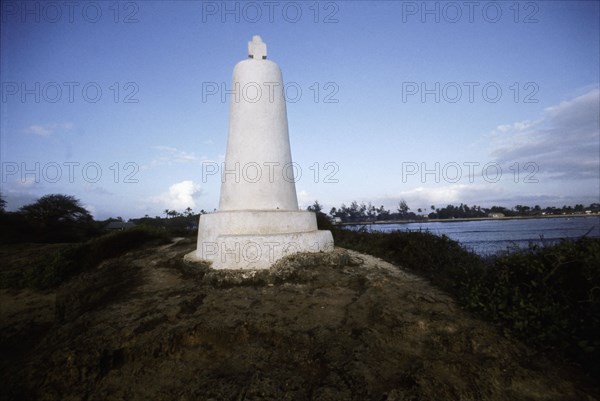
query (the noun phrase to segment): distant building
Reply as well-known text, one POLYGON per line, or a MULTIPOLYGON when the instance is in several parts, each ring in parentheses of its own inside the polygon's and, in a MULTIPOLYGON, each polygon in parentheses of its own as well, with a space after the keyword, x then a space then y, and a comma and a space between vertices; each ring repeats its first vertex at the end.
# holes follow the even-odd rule
POLYGON ((132 228, 136 226, 136 224, 131 222, 110 222, 105 228, 106 231, 123 231, 123 230, 132 228))
POLYGON ((506 216, 502 213, 498 212, 493 212, 495 213, 490 213, 489 212, 488 217, 493 218, 502 218, 506 216))

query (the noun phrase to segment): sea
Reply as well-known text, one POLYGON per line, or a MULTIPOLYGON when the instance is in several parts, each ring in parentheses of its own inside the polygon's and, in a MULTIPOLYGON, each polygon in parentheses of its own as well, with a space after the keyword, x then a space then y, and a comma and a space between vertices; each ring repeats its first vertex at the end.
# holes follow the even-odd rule
POLYGON ((460 243, 465 248, 482 256, 490 256, 506 252, 512 252, 522 249, 528 248, 530 244, 547 245, 558 243, 562 239, 575 239, 584 236, 600 238, 600 216, 567 216, 563 217, 505 219, 471 220, 432 222, 399 223, 387 224, 368 224, 345 226, 345 228, 352 229, 365 228, 370 231, 387 232, 396 230, 405 231, 426 231, 436 235, 444 235, 460 243))

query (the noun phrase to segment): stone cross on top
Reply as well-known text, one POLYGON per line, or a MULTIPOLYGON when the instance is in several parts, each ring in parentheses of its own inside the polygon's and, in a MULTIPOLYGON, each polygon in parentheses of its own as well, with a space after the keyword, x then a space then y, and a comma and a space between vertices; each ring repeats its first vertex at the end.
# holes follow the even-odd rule
POLYGON ((267 58, 267 48, 266 44, 262 41, 261 37, 257 35, 253 35, 252 41, 248 42, 248 50, 249 58, 260 60, 267 58))

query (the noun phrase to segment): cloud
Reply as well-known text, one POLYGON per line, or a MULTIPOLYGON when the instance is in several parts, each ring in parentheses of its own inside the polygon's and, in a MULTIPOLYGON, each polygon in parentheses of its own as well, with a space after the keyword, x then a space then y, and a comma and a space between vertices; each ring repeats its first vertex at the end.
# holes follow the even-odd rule
POLYGON ((600 139, 600 117, 598 112, 600 105, 600 90, 596 87, 585 94, 546 109, 539 120, 517 122, 498 126, 491 135, 492 146, 491 155, 504 166, 509 166, 514 163, 535 163, 539 168, 540 174, 545 174, 551 177, 565 179, 600 178, 600 157, 599 153, 600 139))
POLYGON ((70 131, 74 129, 74 124, 70 122, 64 122, 66 123, 39 124, 35 124, 31 125, 25 129, 25 133, 34 135, 42 137, 49 137, 59 132, 66 132, 70 131))
POLYGON ((50 127, 41 125, 30 125, 32 126, 28 127, 27 132, 38 136, 46 137, 51 135, 54 131, 50 127))
POLYGON ((477 184, 472 183, 468 184, 458 184, 440 185, 433 187, 427 187, 421 186, 397 193, 393 195, 381 197, 372 201, 372 205, 383 205, 387 208, 395 211, 400 200, 405 200, 409 206, 414 211, 419 208, 428 209, 432 205, 439 207, 443 207, 449 204, 456 204, 463 203, 485 205, 489 203, 493 203, 496 198, 503 196, 505 190, 500 186, 493 183, 485 183, 477 184))
POLYGON ((84 188, 84 191, 89 194, 101 196, 113 195, 113 193, 105 188, 100 186, 90 184, 86 184, 84 188))
POLYGON ((152 164, 157 165, 163 165, 165 164, 170 165, 174 163, 185 163, 194 162, 200 160, 193 154, 173 147, 165 146, 154 146, 153 148, 162 152, 158 159, 153 160, 152 164))
POLYGON ((196 205, 195 199, 199 197, 202 193, 201 187, 190 180, 186 180, 174 184, 169 187, 168 191, 156 196, 150 198, 150 202, 163 208, 173 210, 182 211, 189 207, 193 209, 196 205))
POLYGON ((300 209, 306 209, 306 208, 314 203, 315 199, 312 199, 312 195, 310 195, 307 191, 303 190, 301 190, 297 192, 297 196, 300 209))
POLYGON ((83 207, 95 218, 97 218, 98 214, 98 210, 97 209, 94 205, 90 204, 84 204, 83 207))
POLYGON ((33 175, 27 175, 23 176, 18 180, 16 182, 17 186, 19 187, 28 189, 41 186, 39 177, 32 174, 33 175))
POLYGON ((17 211, 21 207, 33 203, 41 196, 36 193, 29 191, 23 191, 3 190, 2 197, 6 200, 7 204, 7 211, 17 211))

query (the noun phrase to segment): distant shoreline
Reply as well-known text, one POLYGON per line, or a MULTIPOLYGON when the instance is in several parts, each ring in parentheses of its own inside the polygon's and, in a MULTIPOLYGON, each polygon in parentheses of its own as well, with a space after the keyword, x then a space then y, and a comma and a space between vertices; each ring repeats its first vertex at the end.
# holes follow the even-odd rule
POLYGON ((444 222, 442 223, 451 222, 472 221, 495 220, 515 220, 555 218, 571 218, 592 217, 596 217, 600 218, 600 214, 570 214, 566 215, 550 215, 528 216, 515 216, 493 217, 483 217, 461 218, 440 219, 436 219, 402 220, 390 220, 349 222, 335 223, 334 224, 339 226, 354 225, 370 225, 393 224, 427 223, 434 222, 444 222))

